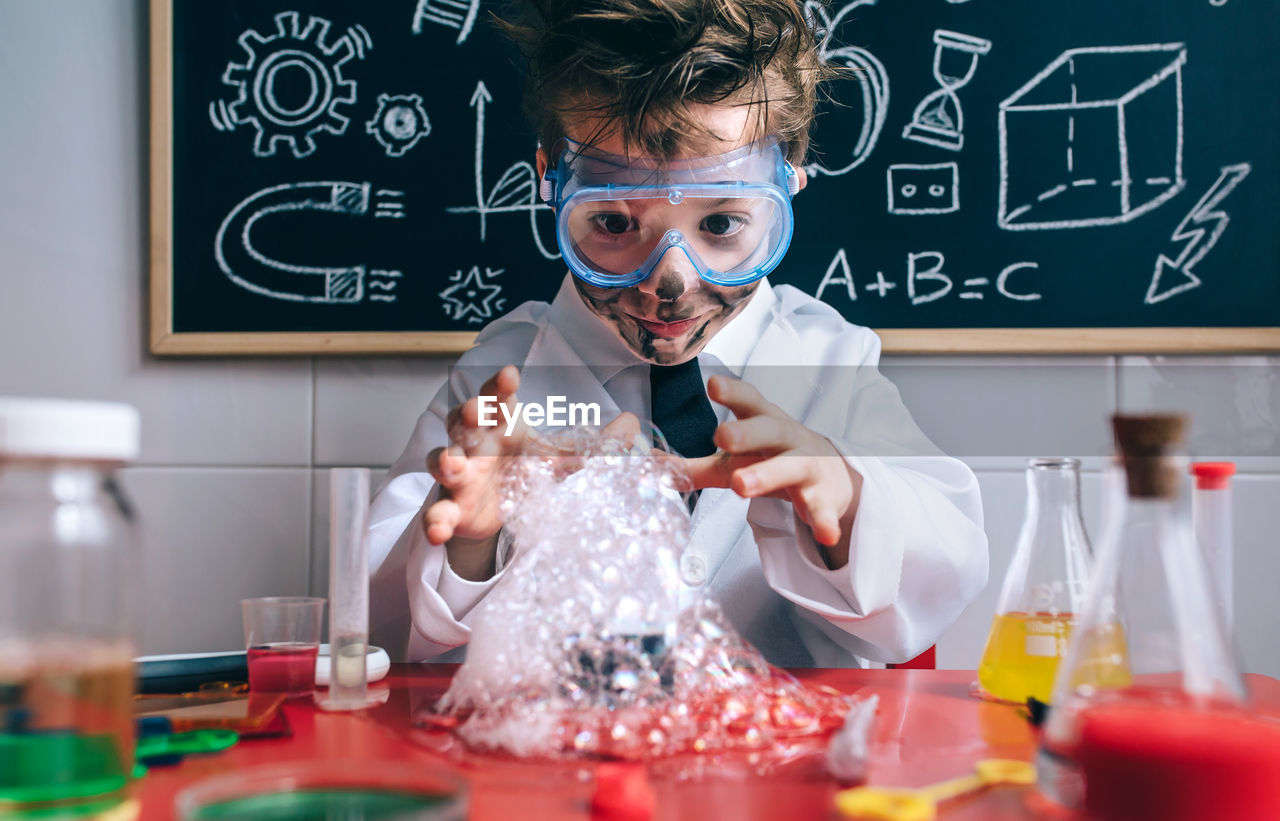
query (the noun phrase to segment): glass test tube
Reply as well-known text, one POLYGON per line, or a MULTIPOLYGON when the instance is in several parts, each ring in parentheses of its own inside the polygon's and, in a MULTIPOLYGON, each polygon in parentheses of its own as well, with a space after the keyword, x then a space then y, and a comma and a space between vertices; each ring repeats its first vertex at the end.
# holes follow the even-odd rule
POLYGON ((1233 462, 1198 462, 1192 464, 1191 471, 1195 478, 1195 488, 1192 495, 1192 516, 1197 537, 1215 584, 1217 603, 1224 620, 1224 626, 1230 631, 1233 627, 1233 549, 1231 476, 1236 472, 1233 462))
POLYGON ((368 588, 367 533, 370 471, 365 468, 335 468, 330 471, 330 618, 329 631, 331 650, 330 686, 328 696, 320 705, 327 709, 336 710, 360 709, 369 705, 366 666, 368 631, 368 588))

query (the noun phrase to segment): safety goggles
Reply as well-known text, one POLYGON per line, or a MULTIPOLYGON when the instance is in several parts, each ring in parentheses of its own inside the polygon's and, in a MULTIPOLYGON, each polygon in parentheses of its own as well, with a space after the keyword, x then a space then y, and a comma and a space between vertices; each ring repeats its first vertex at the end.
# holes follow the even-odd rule
POLYGON ((566 264, 577 277, 593 285, 606 288, 630 287, 646 279, 668 251, 683 252, 703 280, 718 285, 737 286, 761 279, 778 265, 788 248, 794 227, 790 201, 800 182, 777 140, 769 138, 720 155, 662 163, 648 159, 630 160, 567 141, 554 167, 545 171, 540 194, 557 212, 557 241, 566 264))

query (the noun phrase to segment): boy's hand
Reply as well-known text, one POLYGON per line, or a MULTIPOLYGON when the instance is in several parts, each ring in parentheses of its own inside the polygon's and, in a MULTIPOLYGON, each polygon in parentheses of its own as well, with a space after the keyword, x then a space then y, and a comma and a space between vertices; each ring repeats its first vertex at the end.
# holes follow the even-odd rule
MULTIPOLYGON (((427 469, 440 486, 440 498, 422 513, 423 528, 431 544, 445 545, 451 568, 462 578, 479 581, 490 578, 494 572, 497 538, 502 526, 500 509, 502 472, 508 458, 517 455, 537 432, 518 420, 508 437, 504 421, 495 426, 480 426, 479 421, 479 399, 474 397, 450 411, 447 421, 450 446, 432 450, 427 458, 427 469)), ((477 396, 492 396, 514 416, 520 373, 509 364, 484 383, 477 396)), ((622 413, 603 429, 603 435, 631 440, 640 433, 640 424, 635 414, 622 413)))
POLYGON ((827 548, 826 561, 833 570, 847 563, 851 527, 857 510, 862 479, 827 439, 803 425, 763 398, 755 386, 718 375, 708 380, 708 397, 728 407, 736 418, 717 427, 714 440, 720 451, 710 456, 684 460, 695 487, 729 487, 745 499, 766 496, 789 499, 802 521, 809 525, 816 541, 827 548))
MULTIPOLYGON (((450 446, 432 450, 427 458, 427 469, 441 487, 440 498, 423 512, 423 525, 429 542, 460 548, 458 558, 465 559, 467 554, 488 552, 488 564, 492 567, 492 552, 501 524, 499 510, 502 457, 518 452, 530 432, 519 420, 508 437, 504 425, 479 426, 479 397, 473 397, 450 411, 447 421, 450 446)), ((483 384, 478 395, 491 396, 514 412, 515 395, 520 383, 519 371, 509 364, 483 384)), ((456 571, 460 569, 451 548, 450 557, 456 571)), ((475 572, 463 576, 471 579, 475 572)))

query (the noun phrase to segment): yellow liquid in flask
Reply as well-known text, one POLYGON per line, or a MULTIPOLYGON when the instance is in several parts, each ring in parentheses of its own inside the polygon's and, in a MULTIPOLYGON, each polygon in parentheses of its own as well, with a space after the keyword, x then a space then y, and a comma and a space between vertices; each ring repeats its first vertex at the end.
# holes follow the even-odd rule
POLYGON ((995 615, 978 672, 979 683, 986 694, 1002 700, 1024 704, 1029 696, 1049 703, 1059 662, 1065 654, 1072 628, 1073 614, 1060 614, 1010 612, 995 615))

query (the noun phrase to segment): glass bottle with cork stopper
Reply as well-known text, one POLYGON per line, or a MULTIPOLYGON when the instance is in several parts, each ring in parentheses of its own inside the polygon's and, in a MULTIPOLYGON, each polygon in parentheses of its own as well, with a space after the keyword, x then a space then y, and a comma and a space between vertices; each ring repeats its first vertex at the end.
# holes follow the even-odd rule
MULTIPOLYGON (((1254 766, 1231 766, 1230 785, 1203 786, 1203 771, 1219 761, 1236 761, 1240 739, 1251 738, 1250 745, 1280 740, 1280 729, 1253 722, 1244 709, 1245 689, 1181 495, 1189 467, 1181 452, 1187 425, 1181 415, 1114 416, 1112 422, 1123 481, 1115 481, 1083 609, 1055 683, 1051 707, 1037 759, 1039 791, 1054 802, 1107 819, 1231 817, 1259 817, 1222 812, 1224 786, 1259 799, 1260 771, 1254 766), (1188 815, 1187 811, 1201 812, 1213 805, 1209 815, 1188 815)), ((1273 755, 1262 766, 1274 768, 1278 759, 1273 755)))
POLYGON ((1091 553, 1080 510, 1079 460, 1071 458, 1036 458, 1030 460, 1026 471, 1027 493, 1026 511, 1017 544, 1003 583, 1001 596, 978 671, 982 697, 1023 704, 1030 696, 1047 703, 1059 663, 1065 653, 1074 619, 1082 605, 1091 553))

